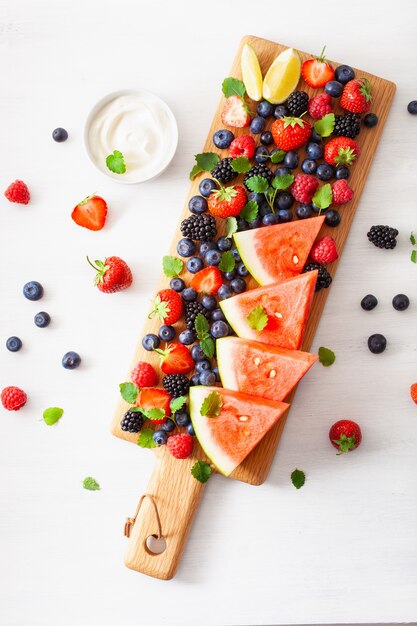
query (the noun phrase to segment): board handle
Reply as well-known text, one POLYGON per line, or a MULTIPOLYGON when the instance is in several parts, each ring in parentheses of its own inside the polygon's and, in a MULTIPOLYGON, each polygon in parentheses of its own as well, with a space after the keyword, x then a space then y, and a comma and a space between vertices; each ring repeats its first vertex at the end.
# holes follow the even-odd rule
POLYGON ((125 534, 129 537, 125 560, 125 565, 129 568, 155 578, 168 580, 173 577, 177 568, 191 524, 205 485, 196 480, 191 474, 191 468, 195 462, 194 458, 179 460, 174 458, 164 447, 156 452, 156 463, 147 487, 146 493, 140 500, 135 517, 127 519, 125 534), (155 550, 155 543, 162 544, 164 539, 166 543, 164 551, 160 553, 152 552, 150 547, 155 550), (163 540, 155 542, 154 538, 158 540, 161 533, 163 540))

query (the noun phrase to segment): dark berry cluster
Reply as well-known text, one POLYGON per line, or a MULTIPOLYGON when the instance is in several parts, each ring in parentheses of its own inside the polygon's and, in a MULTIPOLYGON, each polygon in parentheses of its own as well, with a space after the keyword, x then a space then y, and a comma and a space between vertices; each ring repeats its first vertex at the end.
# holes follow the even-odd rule
POLYGON ((196 316, 200 313, 204 315, 209 320, 209 311, 201 303, 196 301, 187 302, 185 306, 185 319, 187 328, 193 330, 194 328, 194 324, 196 316))
POLYGON ((130 433, 136 433, 140 431, 145 421, 144 416, 140 412, 136 411, 128 410, 124 415, 122 420, 120 424, 121 430, 126 431, 130 433))
POLYGON ((216 236, 217 232, 215 219, 210 214, 204 214, 196 215, 194 214, 183 220, 181 223, 180 229, 183 236, 194 240, 205 241, 210 241, 216 236))
POLYGON ((165 376, 162 381, 164 389, 174 398, 187 395, 189 390, 190 384, 190 380, 183 374, 170 374, 165 376))
POLYGON ((231 166, 233 158, 222 158, 217 164, 210 172, 213 177, 214 178, 224 185, 226 184, 238 176, 238 174, 231 166))
POLYGON ((332 278, 328 271, 322 264, 318 263, 309 263, 304 268, 303 272, 318 270, 318 276, 316 284, 315 291, 319 291, 323 288, 328 288, 332 282, 332 278))
POLYGON ((247 185, 247 181, 251 178, 255 176, 260 176, 266 179, 270 185, 273 177, 273 173, 265 164, 259 164, 252 167, 245 175, 243 181, 244 186, 248 189, 247 185))
POLYGON ((369 241, 373 243, 376 247, 388 249, 394 249, 397 243, 396 238, 400 232, 396 229, 385 225, 373 225, 367 235, 369 241))
POLYGON ((333 133, 337 136, 342 136, 354 139, 358 135, 360 131, 361 124, 361 120, 360 115, 350 112, 348 112, 342 115, 335 115, 335 125, 333 133))
POLYGON ((288 98, 286 105, 290 115, 295 117, 299 117, 307 111, 309 98, 307 93, 303 91, 294 91, 288 98))

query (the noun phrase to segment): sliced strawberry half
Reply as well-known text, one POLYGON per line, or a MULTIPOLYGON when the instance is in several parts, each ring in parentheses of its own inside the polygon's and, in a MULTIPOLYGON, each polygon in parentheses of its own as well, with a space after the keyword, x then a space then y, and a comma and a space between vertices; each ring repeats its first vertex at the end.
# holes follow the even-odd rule
POLYGON ((222 284, 222 276, 220 270, 216 266, 210 266, 198 272, 194 275, 191 281, 191 287, 199 293, 203 293, 213 295, 217 294, 218 290, 222 284))
POLYGON ((246 105, 242 98, 236 95, 232 95, 226 100, 221 117, 223 124, 232 127, 242 128, 246 126, 250 123, 250 118, 247 106, 246 105))
POLYGON ((186 374, 194 369, 195 363, 187 347, 179 342, 175 342, 168 344, 165 350, 157 349, 154 351, 158 353, 161 359, 160 368, 164 374, 186 374))
POLYGON ((145 388, 140 389, 136 402, 137 406, 145 410, 156 408, 164 410, 166 417, 160 420, 151 420, 155 424, 163 424, 171 414, 170 403, 172 399, 168 392, 163 389, 153 388, 145 388))
POLYGON ((90 230, 97 231, 102 229, 105 223, 107 214, 107 204, 104 199, 99 196, 93 195, 86 198, 77 205, 73 210, 71 216, 75 223, 90 230))
POLYGON ((324 55, 326 46, 325 45, 320 55, 321 56, 303 62, 301 72, 304 79, 307 84, 312 87, 315 88, 323 87, 329 81, 333 80, 334 76, 334 70, 330 64, 327 61, 324 55))

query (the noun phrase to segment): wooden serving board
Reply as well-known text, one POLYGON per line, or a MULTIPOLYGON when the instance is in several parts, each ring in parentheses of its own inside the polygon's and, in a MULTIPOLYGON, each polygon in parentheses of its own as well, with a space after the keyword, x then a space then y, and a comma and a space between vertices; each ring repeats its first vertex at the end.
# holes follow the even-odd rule
MULTIPOLYGON (((132 530, 125 561, 128 567, 158 578, 169 579, 174 575, 191 523, 204 487, 190 475, 190 468, 196 459, 206 459, 197 443, 193 458, 182 461, 174 460, 164 446, 156 449, 156 465, 146 491, 153 496, 160 515, 163 535, 167 543, 166 549, 160 556, 150 553, 145 544, 146 538, 156 532, 155 514, 150 499, 145 499, 132 530)), ((340 256, 350 229, 371 164, 384 127, 396 88, 394 83, 360 70, 355 70, 357 77, 366 77, 370 80, 373 97, 372 111, 378 115, 379 121, 376 127, 369 129, 363 126, 357 141, 361 149, 361 154, 357 162, 351 168, 349 183, 355 192, 353 200, 347 205, 340 208, 342 220, 337 228, 323 227, 319 236, 329 235, 334 237, 340 256)), ((282 418, 240 466, 232 473, 231 477, 253 485, 261 485, 266 478, 287 418, 282 418)), ((241 78, 240 61, 242 47, 247 41, 255 49, 264 75, 274 59, 286 46, 252 36, 245 36, 240 43, 229 76, 241 78)), ((302 348, 305 352, 310 349, 330 288, 316 292, 302 348)), ((151 362, 157 369, 158 357, 142 348, 141 339, 145 333, 156 333, 160 323, 154 319, 146 319, 147 311, 143 311, 145 324, 133 358, 131 368, 140 360, 151 362)), ((175 232, 169 254, 177 257, 176 244, 181 237, 180 222, 189 215, 188 202, 192 196, 199 194, 198 187, 200 180, 208 174, 203 172, 193 181, 175 232)), ((205 151, 221 152, 212 143, 213 132, 223 127, 221 115, 225 100, 222 96, 214 116, 204 147, 200 150, 196 146, 196 152, 205 151)), ((136 444, 137 435, 124 432, 120 429, 120 422, 128 406, 122 399, 116 411, 112 425, 112 433, 116 436, 136 444)), ((155 288, 155 292, 169 286, 169 279, 163 275, 155 288)), ((298 87, 312 95, 314 91, 301 80, 298 87)), ((224 220, 218 220, 218 232, 224 232, 224 220)), ((248 289, 258 286, 253 278, 248 281, 248 289)), ((329 267, 333 277, 337 268, 337 261, 329 267)), ((191 276, 184 270, 181 276, 187 283, 191 276)), ((234 134, 247 133, 248 129, 233 129, 234 134)), ((340 112, 337 100, 333 100, 333 107, 336 113, 340 112)), ((311 58, 310 54, 299 52, 302 59, 311 58)), ((290 404, 294 396, 295 389, 286 400, 290 404)), ((219 93, 221 93, 221 83, 224 77, 219 75, 219 93)), ((301 165, 304 155, 303 149, 299 152, 301 165)), ((183 323, 177 323, 178 329, 183 330, 183 323)), ((227 151, 222 151, 222 156, 228 156, 227 151)), ((267 120, 268 129, 273 120, 267 120)), ((234 180, 233 184, 240 181, 242 177, 234 180)), ((146 454, 141 448, 139 454, 146 454)), ((253 102, 253 112, 256 106, 253 102)), ((335 66, 340 64, 331 62, 335 66)))

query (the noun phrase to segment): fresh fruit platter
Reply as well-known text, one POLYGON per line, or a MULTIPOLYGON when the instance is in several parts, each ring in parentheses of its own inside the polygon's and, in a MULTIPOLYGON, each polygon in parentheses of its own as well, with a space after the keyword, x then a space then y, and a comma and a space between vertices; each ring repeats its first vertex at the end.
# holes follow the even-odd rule
MULTIPOLYGON (((127 379, 120 385, 121 399, 112 424, 112 434, 145 448, 153 448, 157 461, 147 489, 148 495, 131 524, 126 566, 164 580, 173 577, 204 486, 214 471, 257 486, 265 480, 280 438, 297 383, 318 360, 309 351, 395 91, 395 84, 359 70, 326 60, 323 52, 317 57, 248 35, 241 42, 229 76, 219 83, 219 93, 223 93, 204 146, 190 172, 191 189, 169 252, 161 260, 162 278, 158 284, 127 379), (162 554, 155 554, 147 548, 147 539, 156 533, 155 504, 166 545, 162 554)), ((361 440, 348 426, 336 430, 331 442, 343 453, 355 448, 361 440)), ((379 230, 371 240, 393 246, 392 233, 379 230)), ((107 273, 103 264, 98 269, 98 286, 107 273)))

